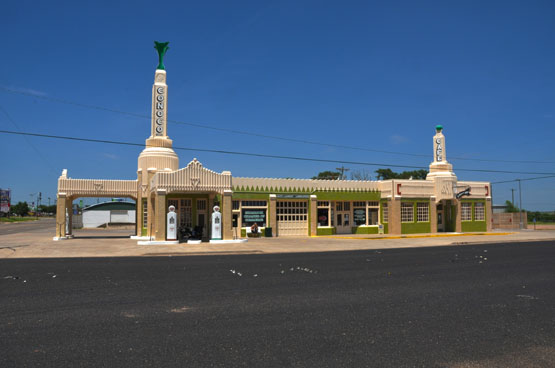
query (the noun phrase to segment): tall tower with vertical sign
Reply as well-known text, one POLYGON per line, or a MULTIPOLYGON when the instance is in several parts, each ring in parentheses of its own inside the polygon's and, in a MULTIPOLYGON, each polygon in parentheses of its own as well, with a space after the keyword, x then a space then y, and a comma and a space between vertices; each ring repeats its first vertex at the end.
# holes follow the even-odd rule
POLYGON ((447 161, 446 154, 446 148, 445 137, 442 132, 443 128, 442 125, 436 125, 436 133, 433 138, 433 154, 434 160, 429 166, 429 173, 426 178, 429 179, 436 177, 447 177, 456 178, 455 174, 454 174, 452 165, 447 161))
POLYGON ((137 223, 140 224, 142 211, 146 210, 144 202, 150 193, 150 180, 155 173, 159 171, 176 171, 179 167, 179 161, 178 157, 172 148, 172 140, 168 137, 167 124, 168 98, 167 74, 163 63, 163 59, 168 49, 168 42, 163 43, 155 42, 155 48, 158 52, 159 59, 159 63, 154 75, 154 83, 152 89, 152 101, 151 132, 150 136, 146 141, 146 146, 139 156, 138 161, 138 178, 139 186, 138 190, 137 223))

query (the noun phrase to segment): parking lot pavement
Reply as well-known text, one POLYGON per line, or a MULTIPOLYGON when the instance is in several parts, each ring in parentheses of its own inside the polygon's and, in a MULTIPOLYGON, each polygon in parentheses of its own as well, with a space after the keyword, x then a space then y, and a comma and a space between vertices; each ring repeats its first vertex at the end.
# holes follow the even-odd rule
POLYGON ((159 245, 142 246, 128 237, 133 234, 133 229, 96 229, 74 230, 75 239, 59 241, 53 241, 54 225, 51 218, 22 225, 3 225, 0 229, 0 258, 49 258, 82 257, 167 256, 167 255, 273 253, 318 252, 369 249, 404 248, 477 243, 521 241, 534 241, 555 239, 555 230, 546 230, 538 231, 528 230, 509 232, 498 232, 474 234, 434 234, 430 236, 418 234, 407 237, 380 237, 358 236, 306 237, 282 237, 249 239, 247 243, 229 244, 217 244, 203 243, 199 244, 159 245), (19 231, 12 231, 19 226, 19 231))

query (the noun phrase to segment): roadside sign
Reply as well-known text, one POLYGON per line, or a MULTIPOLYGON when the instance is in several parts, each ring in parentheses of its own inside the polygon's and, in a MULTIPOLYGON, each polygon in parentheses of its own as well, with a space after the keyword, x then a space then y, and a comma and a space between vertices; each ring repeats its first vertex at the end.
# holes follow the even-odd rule
POLYGON ((10 209, 11 201, 10 203, 11 197, 11 191, 10 189, 4 190, 0 189, 0 212, 8 213, 10 209))

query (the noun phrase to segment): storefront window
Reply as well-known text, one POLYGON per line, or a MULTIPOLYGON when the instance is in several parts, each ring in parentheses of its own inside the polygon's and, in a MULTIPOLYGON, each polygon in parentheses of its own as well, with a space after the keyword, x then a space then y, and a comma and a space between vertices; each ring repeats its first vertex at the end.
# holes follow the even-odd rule
POLYGON ((485 219, 485 212, 484 203, 480 202, 476 202, 475 204, 474 211, 474 215, 475 221, 484 221, 485 219))
POLYGON ((429 220, 429 203, 419 202, 417 204, 417 221, 420 222, 428 222, 429 220))
POLYGON ((267 201, 263 200, 242 200, 240 210, 241 216, 241 221, 242 227, 251 227, 255 223, 260 227, 266 227, 267 211, 267 201))
POLYGON ((255 223, 260 227, 266 227, 266 208, 243 208, 242 211, 242 227, 251 227, 255 223))
POLYGON ((333 217, 333 210, 330 205, 330 201, 318 201, 317 204, 317 223, 319 227, 325 227, 330 226, 330 221, 331 219, 331 223, 333 223, 333 218, 330 219, 330 214, 331 211, 333 217))
POLYGON ((353 217, 354 225, 358 226, 365 225, 366 225, 366 209, 364 206, 363 208, 359 207, 360 208, 354 208, 353 211, 353 217))
POLYGON ((402 202, 401 205, 401 221, 404 222, 414 222, 414 206, 412 202, 402 202))
POLYGON ((472 203, 467 202, 463 202, 462 204, 461 202, 461 220, 464 221, 471 221, 472 219, 472 203))
POLYGON ((318 208, 317 212, 318 218, 317 217, 318 225, 319 226, 328 226, 329 220, 329 208, 318 208))

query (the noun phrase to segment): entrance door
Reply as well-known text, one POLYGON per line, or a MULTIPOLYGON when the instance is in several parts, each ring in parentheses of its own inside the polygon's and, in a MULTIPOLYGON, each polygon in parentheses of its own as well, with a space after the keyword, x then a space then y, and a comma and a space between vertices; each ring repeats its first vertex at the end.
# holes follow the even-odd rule
POLYGON ((196 200, 197 210, 197 226, 202 227, 202 237, 203 239, 207 239, 209 235, 209 231, 208 229, 209 227, 207 221, 208 217, 207 212, 207 199, 198 199, 196 200))
POLYGON ((445 230, 445 222, 444 211, 444 207, 441 203, 437 205, 437 231, 440 232, 444 232, 445 230))
POLYGON ((336 234, 348 234, 352 233, 351 207, 351 202, 339 202, 339 201, 335 203, 336 209, 335 213, 336 227, 336 234))
POLYGON ((276 207, 277 217, 277 236, 308 236, 308 201, 277 201, 276 207))
POLYGON ((175 211, 177 215, 178 224, 178 228, 183 226, 192 229, 192 199, 168 199, 168 207, 172 205, 177 209, 175 211))

